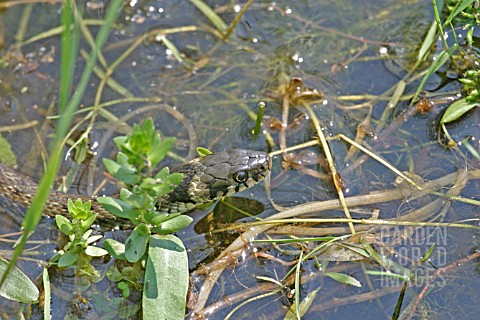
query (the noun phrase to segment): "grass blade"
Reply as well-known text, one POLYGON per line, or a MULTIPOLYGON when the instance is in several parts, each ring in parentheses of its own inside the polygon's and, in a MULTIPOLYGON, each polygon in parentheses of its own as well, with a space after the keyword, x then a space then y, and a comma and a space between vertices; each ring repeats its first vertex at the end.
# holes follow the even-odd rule
POLYGON ((61 37, 61 59, 60 72, 59 95, 59 99, 60 113, 63 109, 68 101, 72 86, 76 60, 79 41, 79 34, 80 28, 78 19, 75 19, 76 12, 75 3, 71 1, 65 1, 64 4, 61 16, 63 31, 61 37))

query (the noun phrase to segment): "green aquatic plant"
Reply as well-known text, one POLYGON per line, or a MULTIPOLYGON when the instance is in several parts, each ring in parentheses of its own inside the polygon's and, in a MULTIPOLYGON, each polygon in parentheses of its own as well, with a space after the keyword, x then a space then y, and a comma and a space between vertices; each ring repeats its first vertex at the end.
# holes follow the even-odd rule
POLYGON ((124 243, 111 239, 104 240, 104 247, 113 258, 125 261, 123 268, 111 267, 107 272, 107 277, 116 283, 124 297, 128 297, 131 288, 138 290, 143 283, 143 316, 147 318, 162 315, 166 317, 183 318, 188 287, 188 256, 181 240, 170 234, 188 226, 194 220, 187 215, 163 213, 156 206, 159 198, 172 191, 184 179, 181 173, 170 173, 167 166, 154 175, 153 170, 164 158, 173 145, 174 138, 161 139, 150 117, 142 125, 134 125, 132 135, 115 137, 114 141, 119 150, 116 160, 104 158, 103 162, 108 172, 125 185, 120 192, 119 198, 103 197, 98 199, 105 209, 120 218, 130 220, 135 227, 124 243), (142 282, 142 270, 146 271, 142 282))
POLYGON ((50 262, 55 263, 60 267, 65 267, 72 266, 76 264, 81 268, 88 267, 92 258, 106 255, 108 253, 104 249, 90 245, 101 239, 103 235, 92 235, 93 230, 91 226, 95 221, 98 214, 91 211, 91 200, 84 202, 79 198, 74 202, 68 198, 68 212, 72 217, 72 221, 61 215, 56 215, 56 225, 62 233, 69 237, 69 242, 49 260, 50 262))

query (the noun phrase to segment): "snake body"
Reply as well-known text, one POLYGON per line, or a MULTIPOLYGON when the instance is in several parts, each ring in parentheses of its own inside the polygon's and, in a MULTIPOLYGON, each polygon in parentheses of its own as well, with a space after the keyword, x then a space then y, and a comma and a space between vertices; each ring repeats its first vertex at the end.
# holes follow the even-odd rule
MULTIPOLYGON (((253 186, 264 179, 271 170, 271 162, 269 156, 264 152, 241 149, 234 149, 216 153, 188 161, 170 171, 184 174, 184 180, 170 193, 157 200, 157 210, 164 213, 185 213, 197 207, 244 190, 253 186)), ((19 173, 4 164, 0 164, 0 197, 5 198, 22 207, 28 208, 39 185, 29 177, 19 173)), ((44 215, 51 216, 68 214, 67 205, 67 198, 87 200, 92 200, 92 211, 98 214, 100 222, 107 221, 109 226, 116 223, 122 227, 126 227, 125 221, 107 212, 94 198, 68 194, 52 191, 49 196, 44 209, 44 215)))

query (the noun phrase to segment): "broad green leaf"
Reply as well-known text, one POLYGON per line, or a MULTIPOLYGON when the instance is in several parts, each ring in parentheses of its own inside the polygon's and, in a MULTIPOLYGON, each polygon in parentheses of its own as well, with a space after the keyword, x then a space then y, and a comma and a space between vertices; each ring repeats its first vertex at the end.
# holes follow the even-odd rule
POLYGON ((102 160, 106 170, 116 178, 123 182, 127 184, 135 184, 139 182, 141 178, 141 176, 137 174, 135 170, 129 167, 124 166, 112 160, 113 159, 103 158, 102 160))
POLYGON ((86 241, 87 244, 90 244, 95 242, 99 240, 104 236, 102 235, 93 235, 95 236, 88 237, 88 239, 86 241))
POLYGON ((183 174, 177 172, 175 173, 170 174, 169 169, 168 167, 164 167, 156 174, 154 179, 163 180, 170 180, 167 182, 172 183, 177 182, 176 184, 178 185, 181 181, 183 178, 183 174))
POLYGON ((93 231, 93 229, 90 229, 86 230, 83 234, 81 238, 81 242, 82 241, 86 242, 92 233, 93 231))
POLYGON ((0 134, 0 162, 5 164, 9 166, 9 167, 13 167, 17 164, 16 161, 16 157, 13 151, 12 151, 10 143, 0 134))
POLYGON ((73 226, 71 222, 65 217, 61 215, 56 215, 55 217, 55 221, 57 226, 64 234, 69 235, 67 236, 73 235, 73 226))
POLYGON ((50 263, 54 263, 58 261, 65 252, 64 250, 60 250, 56 252, 49 260, 50 263))
POLYGON ((128 200, 133 194, 131 191, 125 188, 122 188, 120 191, 119 197, 124 201, 128 200))
POLYGON ((127 137, 125 136, 118 136, 114 138, 113 139, 114 143, 117 147, 118 148, 120 149, 122 146, 123 145, 127 142, 127 137))
POLYGON ((172 148, 175 141, 175 138, 171 137, 163 140, 160 140, 160 136, 157 134, 155 138, 154 143, 152 147, 152 150, 146 155, 152 167, 156 167, 165 157, 166 156, 168 151, 172 148))
POLYGON ((145 236, 150 234, 150 230, 148 226, 146 224, 142 223, 143 224, 139 224, 135 229, 138 233, 141 236, 145 236))
POLYGON ((152 235, 150 243, 146 267, 142 307, 144 319, 184 319, 185 315, 186 296, 189 282, 188 259, 186 251, 184 246, 180 239, 172 235, 161 236, 157 235, 152 235))
POLYGON ((183 174, 178 172, 174 172, 169 175, 169 179, 168 180, 170 184, 176 187, 177 186, 181 183, 184 178, 183 174))
POLYGON ((156 175, 154 179, 150 178, 145 178, 140 187, 145 190, 153 190, 153 195, 151 191, 150 193, 151 196, 160 197, 174 190, 177 185, 183 180, 183 174, 179 173, 172 173, 170 176, 168 167, 165 167, 156 175), (156 181, 162 181, 159 183, 156 181))
POLYGON ((180 230, 190 225, 193 220, 194 219, 187 215, 181 215, 166 221, 162 223, 160 227, 158 228, 153 229, 152 231, 157 233, 160 234, 168 234, 179 231, 180 230))
POLYGON ((93 215, 91 211, 88 216, 89 217, 82 221, 80 223, 82 230, 86 230, 90 228, 90 227, 95 221, 98 215, 98 213, 94 214, 93 215))
POLYGON ((133 263, 138 261, 145 254, 149 238, 150 238, 149 234, 141 234, 142 229, 137 226, 132 232, 125 242, 125 256, 128 261, 133 263), (140 228, 140 233, 139 231, 140 228))
POLYGON ((85 252, 88 256, 93 257, 101 257, 107 255, 108 253, 107 251, 101 248, 93 246, 87 246, 87 249, 86 247, 85 252))
POLYGON ((361 283, 356 279, 348 275, 340 273, 332 272, 326 272, 325 275, 341 283, 357 287, 362 287, 361 283))
MULTIPOLYGON (((160 197, 174 190, 176 186, 178 186, 182 181, 184 177, 182 173, 175 173, 169 174, 169 170, 167 166, 158 172, 153 181, 157 180, 162 182, 160 183, 156 183, 152 185, 142 184, 142 188, 155 190, 155 196, 160 197)), ((146 183, 149 180, 145 180, 146 183)))
POLYGON ((103 246, 107 251, 113 258, 122 260, 126 260, 125 255, 125 245, 122 243, 113 239, 107 239, 103 242, 103 246))
POLYGON ((152 139, 156 133, 155 130, 155 128, 153 120, 151 117, 148 117, 141 125, 141 131, 150 139, 148 140, 152 140, 152 139))
MULTIPOLYGON (((155 226, 159 226, 164 222, 168 220, 172 219, 180 215, 180 213, 169 214, 161 213, 159 214, 157 213, 151 217, 150 216, 147 222, 155 226)), ((157 232, 155 231, 151 230, 154 232, 157 232)))
POLYGON ((443 123, 447 123, 452 122, 457 120, 461 117, 466 113, 475 107, 478 106, 478 103, 471 102, 467 101, 464 97, 464 99, 459 100, 452 103, 447 109, 442 117, 440 122, 443 123))
POLYGON ((107 211, 119 217, 129 219, 135 219, 138 215, 138 211, 129 204, 121 200, 110 197, 100 197, 96 199, 107 211))
POLYGON ((59 259, 58 264, 59 267, 65 267, 75 264, 79 257, 79 254, 68 251, 59 259))
MULTIPOLYGON (((5 281, 0 289, 0 296, 8 299, 25 303, 32 303, 38 301, 39 297, 39 290, 31 280, 21 271, 17 267, 12 267, 5 281)), ((6 259, 0 258, 0 274, 3 275, 9 263, 6 259)))

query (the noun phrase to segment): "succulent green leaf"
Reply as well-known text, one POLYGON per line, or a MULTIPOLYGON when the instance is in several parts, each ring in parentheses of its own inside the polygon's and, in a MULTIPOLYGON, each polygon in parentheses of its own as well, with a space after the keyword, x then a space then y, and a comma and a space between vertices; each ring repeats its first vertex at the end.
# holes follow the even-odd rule
POLYGON ((85 231, 82 236, 81 239, 84 242, 86 242, 92 233, 94 231, 91 229, 89 229, 85 231))
POLYGON ((128 262, 136 262, 142 258, 146 251, 147 245, 151 234, 144 234, 143 229, 137 226, 132 232, 125 242, 125 256, 128 262), (140 228, 140 233, 139 231, 140 228))
POLYGON ((107 211, 119 217, 127 219, 135 219, 138 215, 138 211, 129 204, 121 200, 110 197, 100 197, 96 199, 107 211))
POLYGON ((126 144, 127 140, 127 136, 118 136, 114 138, 113 139, 113 140, 115 144, 119 149, 124 145, 126 144))
POLYGON ((68 199, 67 208, 69 213, 72 217, 73 218, 79 220, 84 220, 91 216, 92 215, 91 208, 91 200, 86 201, 85 204, 79 197, 74 203, 70 198, 68 199))
POLYGON ((73 235, 73 224, 65 217, 61 215, 56 215, 55 217, 55 221, 57 226, 61 232, 69 236, 72 235, 73 235))
POLYGON ((70 266, 76 263, 79 257, 79 255, 80 254, 69 251, 68 251, 59 259, 58 264, 59 267, 65 267, 70 266))
POLYGON ((170 184, 174 186, 173 189, 181 183, 184 178, 183 174, 178 172, 177 172, 170 174, 169 179, 170 184))
POLYGON ((125 255, 125 245, 122 243, 113 239, 107 239, 103 242, 103 246, 106 250, 113 258, 122 260, 126 260, 125 255))
POLYGON ((87 246, 86 250, 85 248, 85 252, 88 256, 93 257, 101 257, 108 254, 109 253, 105 250, 101 248, 93 246, 87 246))
POLYGON ((180 215, 172 219, 170 219, 164 222, 157 228, 152 229, 152 233, 153 232, 160 234, 168 234, 176 232, 183 229, 184 228, 191 224, 193 220, 194 219, 189 216, 185 215, 180 215))
POLYGON ((138 183, 142 177, 140 175, 136 174, 136 170, 126 166, 119 164, 119 163, 107 158, 103 158, 102 160, 106 170, 116 178, 125 183, 130 185, 138 183))
POLYGON ((466 113, 475 107, 478 106, 478 103, 472 102, 470 102, 466 99, 462 99, 457 101, 456 101, 449 106, 445 112, 441 119, 441 123, 447 123, 452 122, 457 120, 461 117, 466 113))
POLYGON ((64 250, 60 250, 54 254, 49 260, 49 262, 53 263, 57 262, 64 253, 65 253, 64 250))
POLYGON ((125 188, 122 188, 120 191, 119 197, 124 201, 128 200, 133 194, 132 192, 125 188))
POLYGON ((86 241, 87 244, 91 244, 95 242, 96 242, 102 238, 104 237, 101 235, 93 235, 95 236, 88 237, 88 239, 86 241))
POLYGON ((139 235, 143 236, 148 235, 150 234, 150 230, 148 226, 146 224, 142 223, 143 224, 139 224, 135 229, 138 233, 139 235))
POLYGON ((97 218, 98 214, 99 213, 93 214, 90 210, 88 218, 80 222, 80 223, 82 230, 86 230, 94 223, 96 218, 97 218))
POLYGON ((158 226, 165 221, 173 218, 180 214, 169 214, 154 212, 148 212, 150 213, 144 215, 144 217, 147 223, 152 224, 150 225, 158 226))
MULTIPOLYGON (((17 268, 13 267, 10 271, 5 281, 0 289, 0 296, 8 299, 25 303, 32 303, 38 301, 39 297, 39 291, 33 282, 21 271, 17 268)), ((0 274, 4 274, 5 271, 9 263, 6 259, 0 258, 0 274)))
POLYGON ((165 157, 166 156, 168 151, 172 148, 175 141, 173 137, 160 140, 160 135, 156 134, 154 140, 153 145, 151 151, 147 153, 147 158, 151 164, 152 167, 156 167, 165 157))
POLYGON ((187 254, 184 246, 180 239, 172 235, 163 236, 155 235, 151 235, 150 244, 146 266, 144 288, 142 304, 143 316, 144 319, 184 319, 186 299, 189 281, 188 260, 187 254))
POLYGON ((142 183, 141 187, 146 190, 150 190, 154 191, 154 196, 160 197, 174 190, 176 186, 178 186, 183 179, 183 173, 175 173, 169 174, 168 166, 159 171, 153 181, 152 179, 144 180, 144 183, 142 183))

